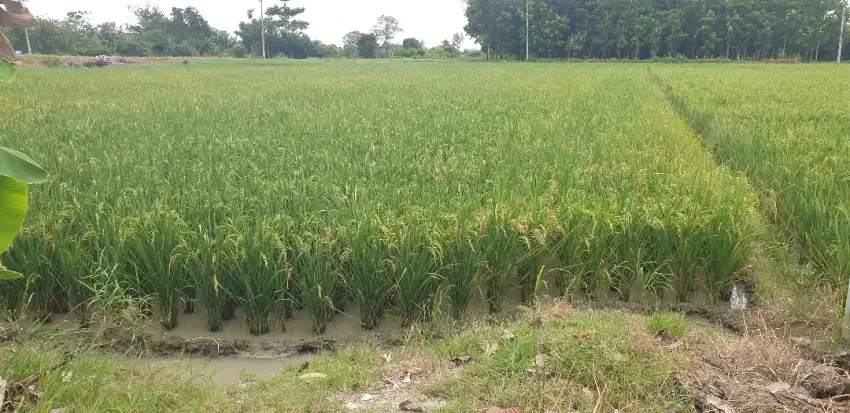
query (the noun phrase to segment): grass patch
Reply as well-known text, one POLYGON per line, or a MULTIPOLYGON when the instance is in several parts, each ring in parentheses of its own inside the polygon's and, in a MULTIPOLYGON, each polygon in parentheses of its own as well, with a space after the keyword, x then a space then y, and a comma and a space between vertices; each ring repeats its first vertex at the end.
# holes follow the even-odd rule
POLYGON ((380 349, 368 344, 347 348, 328 356, 320 357, 310 362, 310 367, 302 373, 298 372, 299 366, 289 366, 276 375, 250 384, 246 389, 228 388, 226 398, 230 400, 241 400, 243 408, 252 411, 279 411, 283 410, 314 411, 321 409, 325 411, 340 411, 342 407, 334 396, 341 392, 362 389, 377 382, 380 378, 378 369, 382 361, 380 349), (299 379, 300 375, 314 372, 327 374, 327 379, 310 382, 299 379))
POLYGON ((75 411, 202 411, 207 403, 213 403, 218 398, 211 384, 197 383, 181 379, 179 374, 163 369, 143 370, 129 367, 119 358, 87 352, 78 353, 66 367, 49 372, 50 367, 64 358, 65 354, 56 350, 56 344, 29 342, 25 344, 0 346, 0 376, 8 380, 20 380, 34 373, 41 373, 39 389, 44 396, 36 408, 28 411, 49 412, 53 409, 65 408, 75 411))
POLYGON ((50 367, 63 360, 67 354, 48 341, 34 338, 23 343, 0 345, 0 377, 13 381, 22 379, 34 373, 42 374, 38 389, 45 395, 36 407, 26 411, 49 412, 53 409, 67 408, 71 411, 176 411, 195 412, 216 411, 227 412, 250 411, 339 411, 341 407, 333 396, 340 392, 358 389, 373 383, 378 379, 377 370, 381 360, 380 350, 370 344, 346 348, 336 353, 314 359, 306 371, 300 373, 298 365, 288 366, 275 375, 241 385, 233 384, 222 388, 200 378, 189 379, 190 366, 183 369, 180 362, 154 367, 131 365, 134 361, 78 348, 68 365, 50 372, 50 367), (318 372, 328 375, 325 380, 308 382, 299 378, 303 373, 318 372))
POLYGON ((526 323, 477 327, 442 341, 426 344, 423 351, 431 357, 447 359, 460 355, 470 355, 474 359, 469 365, 426 386, 426 392, 431 396, 450 400, 448 411, 479 411, 490 406, 519 406, 532 410, 541 406, 559 411, 592 411, 596 409, 630 411, 674 410, 682 407, 679 393, 671 378, 677 367, 675 358, 655 349, 656 339, 641 326, 646 322, 643 317, 617 311, 573 314, 552 319, 536 329, 526 323))
POLYGON ((682 313, 657 313, 650 316, 646 322, 646 327, 649 331, 649 332, 657 335, 663 333, 680 339, 683 338, 687 327, 687 319, 682 313))

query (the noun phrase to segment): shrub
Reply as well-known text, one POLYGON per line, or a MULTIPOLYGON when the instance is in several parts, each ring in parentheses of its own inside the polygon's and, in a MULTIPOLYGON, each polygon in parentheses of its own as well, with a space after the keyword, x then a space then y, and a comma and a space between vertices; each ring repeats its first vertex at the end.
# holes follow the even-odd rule
POLYGON ((65 65, 61 59, 57 57, 53 56, 45 56, 40 60, 40 64, 43 66, 52 68, 61 67, 65 65))
POLYGON ((248 53, 248 52, 247 48, 243 45, 241 44, 237 44, 232 47, 229 54, 233 57, 238 58, 243 58, 247 57, 248 53))

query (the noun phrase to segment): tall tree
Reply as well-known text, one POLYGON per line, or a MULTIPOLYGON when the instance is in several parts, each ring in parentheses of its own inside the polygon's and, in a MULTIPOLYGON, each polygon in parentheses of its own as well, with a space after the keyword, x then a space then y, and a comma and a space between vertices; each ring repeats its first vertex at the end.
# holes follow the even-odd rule
MULTIPOLYGON (((281 4, 276 4, 267 8, 264 12, 266 17, 265 28, 266 49, 269 56, 283 55, 294 58, 323 57, 327 51, 324 44, 312 39, 302 31, 310 25, 306 21, 295 19, 306 10, 302 7, 294 8, 289 6, 290 0, 279 0, 281 4)), ((262 21, 255 16, 254 10, 248 10, 248 21, 240 22, 239 29, 236 33, 242 41, 245 48, 254 55, 262 55, 262 21)))
POLYGON ((372 59, 376 57, 378 48, 379 47, 376 36, 373 34, 362 34, 357 41, 357 48, 359 57, 366 59, 372 59))
POLYGON ((358 31, 353 31, 346 34, 343 38, 343 49, 346 56, 350 58, 357 57, 359 48, 358 47, 358 42, 363 35, 364 34, 358 31))
POLYGON ((461 33, 455 33, 452 38, 452 44, 455 49, 460 50, 465 40, 463 34, 461 33))
POLYGON ((401 50, 402 57, 416 57, 424 55, 425 49, 423 44, 420 40, 413 38, 405 38, 402 43, 402 52, 401 50))
POLYGON ((378 44, 390 44, 397 34, 403 31, 398 20, 392 16, 383 15, 378 18, 376 23, 371 32, 375 35, 378 44))
POLYGON ((306 21, 294 19, 297 16, 305 12, 305 8, 301 7, 293 8, 288 5, 291 0, 279 0, 282 4, 269 7, 266 11, 267 20, 266 23, 272 30, 276 30, 282 33, 291 33, 303 31, 310 26, 306 21))

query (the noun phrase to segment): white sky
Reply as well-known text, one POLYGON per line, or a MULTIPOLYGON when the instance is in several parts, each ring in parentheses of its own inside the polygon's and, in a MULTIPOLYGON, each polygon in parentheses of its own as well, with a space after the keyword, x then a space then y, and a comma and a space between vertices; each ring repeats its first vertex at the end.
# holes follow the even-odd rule
MULTIPOLYGON (((436 46, 444 39, 451 40, 453 33, 462 32, 466 21, 462 0, 294 0, 289 4, 293 7, 305 7, 305 13, 298 17, 311 23, 306 34, 327 44, 341 45, 343 36, 352 30, 368 31, 381 14, 397 17, 404 32, 397 36, 396 43, 406 37, 414 37, 425 41, 428 47, 436 46)), ((247 20, 247 9, 259 9, 259 0, 75 0, 27 0, 26 4, 34 15, 61 18, 69 11, 90 11, 93 22, 115 21, 120 24, 134 23, 134 19, 127 6, 146 3, 160 7, 167 15, 172 7, 194 6, 213 27, 233 32, 237 29, 240 21, 247 20)), ((462 48, 472 48, 476 46, 471 39, 467 39, 462 48)), ((264 8, 274 4, 277 0, 264 0, 264 8)))

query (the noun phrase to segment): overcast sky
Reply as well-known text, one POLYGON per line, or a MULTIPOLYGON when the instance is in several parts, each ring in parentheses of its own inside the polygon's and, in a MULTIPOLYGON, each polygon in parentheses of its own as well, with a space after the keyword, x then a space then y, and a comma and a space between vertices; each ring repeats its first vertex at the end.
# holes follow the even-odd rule
MULTIPOLYGON (((465 20, 462 0, 293 0, 290 4, 294 7, 305 7, 306 11, 300 17, 310 23, 307 34, 326 43, 340 45, 343 35, 353 30, 368 31, 379 16, 384 14, 396 17, 404 31, 396 41, 408 36, 424 40, 427 46, 435 46, 444 39, 450 40, 454 33, 463 31, 465 20)), ((93 22, 114 21, 120 24, 133 23, 134 19, 127 6, 147 3, 159 7, 168 13, 172 7, 195 6, 213 27, 234 32, 238 27, 238 23, 247 19, 246 13, 249 8, 259 9, 259 0, 75 0, 27 0, 26 4, 34 15, 62 18, 68 11, 91 11, 93 22)), ((474 48, 473 41, 468 38, 463 48, 474 48)), ((264 7, 274 4, 277 0, 265 0, 264 7)))

